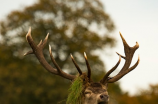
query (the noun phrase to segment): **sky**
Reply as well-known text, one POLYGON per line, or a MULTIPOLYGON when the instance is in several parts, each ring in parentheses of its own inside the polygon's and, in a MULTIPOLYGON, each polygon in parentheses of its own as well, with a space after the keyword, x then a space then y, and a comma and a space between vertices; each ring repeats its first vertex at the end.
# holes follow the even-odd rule
MULTIPOLYGON (((119 36, 119 31, 120 31, 130 46, 134 46, 136 41, 138 42, 140 47, 139 48, 136 52, 134 56, 133 62, 136 62, 138 55, 140 56, 140 63, 137 68, 133 71, 131 72, 120 80, 120 84, 123 90, 131 92, 130 93, 130 94, 134 94, 138 92, 141 89, 147 89, 150 83, 151 84, 158 84, 158 32, 158 0, 101 0, 103 3, 105 7, 105 11, 110 15, 114 22, 116 26, 116 30, 112 33, 116 37, 118 41, 118 45, 113 50, 123 54, 123 46, 121 40, 119 36)), ((109 63, 109 68, 113 65, 108 61, 117 62, 117 55, 114 54, 108 58, 107 63, 109 63)), ((121 69, 121 64, 120 67, 121 69)))
MULTIPOLYGON (((128 91, 131 95, 135 94, 141 90, 139 89, 146 89, 148 88, 150 84, 158 84, 158 31, 158 0, 101 0, 101 1, 105 7, 105 12, 107 12, 113 20, 116 27, 115 31, 111 33, 111 36, 115 37, 117 39, 117 43, 116 47, 111 50, 101 57, 105 62, 107 66, 106 65, 107 69, 109 69, 115 65, 118 60, 118 57, 115 52, 117 52, 123 55, 124 54, 123 47, 121 39, 119 35, 119 31, 120 31, 130 46, 134 46, 137 40, 137 43, 138 41, 140 47, 139 48, 135 53, 132 63, 132 66, 137 60, 139 54, 140 58, 140 63, 136 69, 125 76, 119 81, 121 87, 124 91, 128 91)), ((10 0, 0 0, 0 20, 4 19, 6 15, 10 12, 14 10, 18 10, 26 6, 33 4, 36 0, 14 0, 14 2, 10 0)), ((124 63, 123 59, 122 61, 118 68, 117 72, 121 69, 124 63)))

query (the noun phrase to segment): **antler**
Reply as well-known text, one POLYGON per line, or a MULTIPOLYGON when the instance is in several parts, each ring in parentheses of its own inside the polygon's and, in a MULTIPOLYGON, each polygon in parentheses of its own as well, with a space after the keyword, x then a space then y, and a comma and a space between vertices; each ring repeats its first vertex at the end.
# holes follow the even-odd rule
MULTIPOLYGON (((45 46, 47 42, 49 34, 48 33, 44 40, 42 43, 42 39, 37 46, 36 44, 35 44, 31 35, 31 28, 29 28, 29 30, 26 36, 26 39, 32 49, 33 50, 29 51, 23 55, 34 54, 35 54, 35 55, 43 67, 48 71, 53 74, 58 75, 65 78, 70 80, 74 80, 76 77, 75 75, 71 75, 64 72, 63 72, 55 60, 52 54, 51 47, 49 44, 49 52, 51 59, 53 63, 56 68, 56 69, 51 66, 46 60, 43 54, 43 49, 45 46)), ((91 74, 91 70, 88 62, 86 54, 84 52, 84 56, 85 58, 88 71, 88 73, 87 77, 89 80, 90 81, 91 74)), ((83 74, 81 70, 75 61, 72 55, 71 54, 71 58, 79 73, 81 75, 83 74)))
MULTIPOLYGON (((123 37, 121 33, 120 34, 124 47, 125 56, 123 56, 118 53, 117 53, 119 56, 119 60, 115 66, 110 70, 108 71, 101 81, 101 83, 105 84, 106 83, 112 83, 117 81, 123 77, 125 75, 131 71, 136 68, 139 63, 140 59, 138 55, 138 61, 131 67, 130 66, 133 56, 135 52, 139 47, 139 45, 136 41, 136 45, 132 47, 129 46, 123 37), (109 77, 110 74, 117 68, 120 63, 121 59, 121 56, 124 60, 125 58, 125 63, 122 69, 121 70, 117 75, 113 77, 109 77)), ((31 28, 30 28, 26 36, 26 40, 27 40, 32 49, 33 50, 29 51, 23 55, 34 54, 36 54, 35 55, 43 67, 48 71, 53 74, 55 74, 70 80, 73 80, 77 77, 74 75, 68 74, 62 71, 61 69, 55 60, 52 54, 51 47, 49 44, 49 52, 51 59, 53 63, 56 68, 53 68, 46 60, 43 54, 43 49, 45 46, 47 42, 49 34, 48 33, 43 42, 42 39, 37 46, 36 44, 35 44, 31 35, 31 28)), ((91 78, 91 69, 87 59, 86 53, 84 53, 84 55, 88 71, 87 77, 89 80, 90 82, 91 78)), ((81 75, 83 74, 81 70, 75 61, 72 55, 71 54, 71 58, 79 73, 81 75)))
POLYGON ((32 49, 33 50, 29 51, 23 55, 34 54, 35 54, 35 55, 43 67, 48 71, 53 74, 55 74, 65 78, 71 80, 75 79, 76 76, 75 75, 71 75, 64 72, 63 72, 54 59, 51 51, 51 46, 49 46, 49 51, 51 59, 56 68, 56 69, 51 66, 46 60, 43 54, 43 49, 47 42, 49 34, 48 33, 44 40, 42 43, 42 39, 38 45, 35 44, 31 35, 31 28, 29 28, 29 30, 26 36, 26 40, 27 40, 29 44, 32 49))
MULTIPOLYGON (((85 52, 84 53, 85 60, 86 62, 88 72, 87 70, 88 75, 87 73, 87 77, 90 83, 91 80, 91 69, 89 64, 88 59, 85 52)), ((74 64, 78 71, 81 76, 83 73, 75 61, 72 55, 71 54, 71 58, 74 64)))
POLYGON ((120 57, 118 62, 117 63, 112 69, 108 71, 101 81, 101 83, 105 84, 106 83, 112 83, 117 81, 123 77, 125 75, 131 71, 136 68, 139 63, 140 59, 138 55, 138 59, 136 63, 131 67, 130 66, 133 56, 135 52, 139 47, 139 45, 136 41, 136 45, 132 47, 129 46, 123 37, 121 33, 120 34, 124 47, 125 56, 123 56, 118 53, 117 53, 119 56, 120 57), (121 56, 124 60, 125 58, 125 63, 122 69, 121 70, 117 75, 113 77, 109 77, 110 74, 116 69, 119 64, 121 60, 121 56))

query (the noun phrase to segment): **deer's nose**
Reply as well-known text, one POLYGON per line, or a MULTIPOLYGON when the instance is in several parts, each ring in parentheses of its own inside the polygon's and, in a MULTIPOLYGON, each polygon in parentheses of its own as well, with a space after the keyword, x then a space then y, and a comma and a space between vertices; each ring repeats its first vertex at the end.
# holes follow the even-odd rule
POLYGON ((100 97, 101 100, 106 101, 108 100, 109 96, 105 94, 101 94, 100 97))

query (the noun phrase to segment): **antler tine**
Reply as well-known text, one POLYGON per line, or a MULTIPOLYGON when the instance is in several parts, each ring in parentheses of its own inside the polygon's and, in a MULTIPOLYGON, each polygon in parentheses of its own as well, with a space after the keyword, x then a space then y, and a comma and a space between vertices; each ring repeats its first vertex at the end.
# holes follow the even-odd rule
MULTIPOLYGON (((124 50, 126 57, 124 57, 125 59, 126 60, 124 65, 121 71, 119 72, 123 72, 123 71, 128 69, 131 63, 133 56, 135 52, 139 47, 138 41, 137 43, 136 41, 136 45, 132 47, 129 46, 124 38, 120 32, 120 35, 124 46, 124 50)), ((122 56, 122 55, 121 54, 121 56, 122 56)))
POLYGON ((112 83, 117 81, 123 77, 125 75, 136 68, 140 61, 140 59, 138 55, 138 59, 136 63, 131 67, 127 70, 125 70, 125 71, 121 73, 119 71, 119 74, 118 74, 114 77, 112 79, 108 80, 108 83, 112 83))
POLYGON ((28 52, 23 55, 25 56, 31 54, 33 54, 33 51, 31 50, 29 51, 28 52))
POLYGON ((116 53, 124 59, 126 58, 117 52, 116 53))
POLYGON ((71 53, 70 55, 72 60, 79 73, 81 75, 82 75, 82 71, 81 70, 75 61, 71 53))
POLYGON ((47 42, 49 35, 49 34, 48 32, 44 40, 41 45, 42 48, 44 48, 47 42))
MULTIPOLYGON (((28 43, 29 43, 32 48, 36 48, 36 44, 35 44, 31 35, 31 27, 30 27, 27 34, 26 35, 26 39, 28 43), (28 42, 28 40, 29 40, 29 41, 28 42)), ((24 54, 24 56, 35 53, 32 51, 34 50, 31 50, 27 52, 24 54)))
POLYGON ((87 67, 88 71, 88 73, 87 78, 88 76, 90 82, 91 78, 91 70, 87 57, 85 52, 84 51, 84 55, 87 67))
POLYGON ((136 63, 131 67, 129 68, 128 72, 129 72, 136 68, 140 61, 140 56, 138 54, 138 59, 136 63))
POLYGON ((62 71, 58 64, 56 62, 54 58, 51 50, 51 46, 49 44, 49 52, 51 59, 53 63, 57 69, 58 72, 61 73, 62 73, 62 71))
POLYGON ((113 68, 109 70, 100 82, 104 84, 107 83, 109 76, 115 69, 116 71, 116 69, 120 63, 121 61, 121 56, 119 54, 119 59, 117 63, 113 68))
POLYGON ((135 65, 130 68, 129 68, 134 54, 135 52, 139 47, 138 41, 137 43, 136 41, 136 45, 132 47, 129 46, 124 38, 120 32, 120 36, 122 40, 124 47, 125 57, 121 55, 118 53, 117 54, 123 58, 125 59, 125 63, 123 67, 119 73, 115 76, 108 80, 108 83, 112 83, 117 81, 123 77, 125 75, 131 71, 135 68, 136 68, 139 63, 140 59, 139 56, 137 62, 136 61, 135 65))
POLYGON ((33 40, 32 36, 31 35, 31 27, 30 27, 27 34, 26 35, 26 39, 29 44, 30 44, 31 48, 36 48, 37 47, 33 40))
MULTIPOLYGON (((47 36, 45 38, 43 42, 42 43, 42 39, 37 46, 36 44, 35 44, 31 35, 31 28, 29 28, 29 30, 26 36, 26 39, 27 41, 30 45, 32 49, 33 50, 28 52, 24 55, 33 54, 31 53, 35 54, 35 55, 43 67, 48 71, 53 74, 58 75, 65 78, 70 80, 74 80, 76 76, 75 75, 71 75, 64 72, 63 72, 57 64, 56 62, 54 63, 56 68, 58 69, 53 68, 46 60, 43 54, 43 49, 47 42, 49 34, 47 34, 47 36)), ((51 52, 51 48, 49 45, 49 51, 51 58, 51 60, 52 58, 54 62, 55 61, 51 52)))

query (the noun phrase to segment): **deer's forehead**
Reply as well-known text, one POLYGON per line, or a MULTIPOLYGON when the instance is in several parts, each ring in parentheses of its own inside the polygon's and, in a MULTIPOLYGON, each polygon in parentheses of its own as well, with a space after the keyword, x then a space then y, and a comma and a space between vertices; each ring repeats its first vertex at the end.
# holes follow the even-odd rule
POLYGON ((87 91, 92 91, 94 93, 101 93, 106 92, 106 89, 101 89, 103 88, 99 89, 101 88, 92 88, 90 87, 85 90, 87 91))
POLYGON ((89 85, 86 89, 87 92, 88 90, 93 92, 94 93, 99 93, 106 92, 106 87, 99 83, 91 83, 90 86, 89 85))

